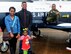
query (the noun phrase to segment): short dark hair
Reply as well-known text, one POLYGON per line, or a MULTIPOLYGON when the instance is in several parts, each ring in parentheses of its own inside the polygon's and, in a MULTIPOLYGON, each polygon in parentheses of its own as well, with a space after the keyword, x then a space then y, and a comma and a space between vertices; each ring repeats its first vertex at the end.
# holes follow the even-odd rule
POLYGON ((56 4, 51 4, 54 5, 56 6, 56 4))
POLYGON ((10 6, 9 11, 12 9, 14 9, 14 11, 16 11, 15 7, 11 7, 10 6))
POLYGON ((23 1, 22 4, 27 2, 23 1))

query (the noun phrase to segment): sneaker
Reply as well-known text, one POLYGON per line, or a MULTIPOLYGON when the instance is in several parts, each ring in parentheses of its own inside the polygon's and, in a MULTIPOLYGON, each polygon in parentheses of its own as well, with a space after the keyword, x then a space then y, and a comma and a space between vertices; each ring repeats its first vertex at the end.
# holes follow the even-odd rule
POLYGON ((66 47, 67 50, 71 51, 71 48, 70 47, 66 47))
POLYGON ((34 52, 30 51, 28 51, 28 54, 36 54, 34 52))

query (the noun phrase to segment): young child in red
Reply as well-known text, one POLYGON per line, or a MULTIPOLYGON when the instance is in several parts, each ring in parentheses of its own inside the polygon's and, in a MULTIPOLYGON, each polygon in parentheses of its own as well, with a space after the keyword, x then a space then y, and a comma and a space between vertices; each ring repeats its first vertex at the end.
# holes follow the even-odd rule
POLYGON ((21 41, 22 39, 22 46, 23 54, 28 54, 28 49, 30 49, 30 47, 29 40, 33 38, 34 37, 30 37, 28 34, 28 31, 26 30, 24 30, 23 34, 20 38, 21 41))

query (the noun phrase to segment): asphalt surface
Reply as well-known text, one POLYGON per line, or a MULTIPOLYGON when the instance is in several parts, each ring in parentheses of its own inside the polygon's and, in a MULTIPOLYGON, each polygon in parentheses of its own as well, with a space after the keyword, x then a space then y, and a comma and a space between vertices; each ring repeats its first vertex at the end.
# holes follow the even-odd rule
MULTIPOLYGON (((32 40, 32 44, 33 52, 36 54, 71 54, 71 52, 66 50, 66 46, 67 46, 66 40, 68 39, 68 32, 63 31, 59 30, 52 29, 46 28, 41 28, 40 31, 41 29, 41 34, 39 38, 39 36, 32 40)), ((20 53, 19 52, 18 50, 19 48, 19 40, 17 44, 17 49, 16 54, 20 53)), ((4 54, 10 54, 9 51, 6 53, 1 53, 4 54)))

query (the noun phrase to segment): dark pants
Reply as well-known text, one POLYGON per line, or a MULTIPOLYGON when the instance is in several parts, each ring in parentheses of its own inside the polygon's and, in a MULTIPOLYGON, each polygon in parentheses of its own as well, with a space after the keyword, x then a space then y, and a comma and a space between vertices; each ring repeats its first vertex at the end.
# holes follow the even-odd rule
POLYGON ((10 54, 15 54, 16 50, 16 48, 17 38, 16 40, 17 33, 13 35, 15 36, 13 38, 9 40, 10 50, 10 54))

